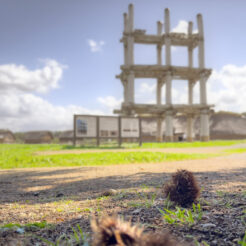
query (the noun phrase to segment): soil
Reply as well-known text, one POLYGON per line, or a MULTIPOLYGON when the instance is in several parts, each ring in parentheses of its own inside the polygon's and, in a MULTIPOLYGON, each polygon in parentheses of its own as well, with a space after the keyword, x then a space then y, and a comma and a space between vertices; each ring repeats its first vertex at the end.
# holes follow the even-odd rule
MULTIPOLYGON (((18 245, 16 240, 22 245, 42 245, 36 236, 40 236, 54 242, 64 233, 73 234, 72 228, 78 224, 84 232, 91 234, 90 221, 92 216, 97 216, 117 214, 134 223, 143 223, 147 231, 159 231, 168 230, 180 241, 195 245, 194 241, 200 242, 204 241, 211 245, 238 245, 238 241, 243 239, 246 228, 246 153, 199 160, 145 164, 124 165, 97 167, 41 168, 5 170, 0 170, 0 224, 16 223, 23 224, 44 221, 53 225, 42 229, 35 227, 25 228, 25 234, 14 227, 10 229, 0 229, 0 245, 18 245), (202 190, 199 201, 203 210, 202 220, 190 226, 186 224, 172 225, 163 220, 159 209, 163 209, 166 200, 162 192, 163 185, 177 169, 186 169, 192 171, 198 180, 202 190), (107 197, 102 194, 111 189, 115 189, 116 193, 107 197)), ((162 150, 171 152, 184 151, 184 153, 193 153, 201 149, 199 153, 216 153, 229 147, 213 147, 211 148, 203 148, 162 150)))

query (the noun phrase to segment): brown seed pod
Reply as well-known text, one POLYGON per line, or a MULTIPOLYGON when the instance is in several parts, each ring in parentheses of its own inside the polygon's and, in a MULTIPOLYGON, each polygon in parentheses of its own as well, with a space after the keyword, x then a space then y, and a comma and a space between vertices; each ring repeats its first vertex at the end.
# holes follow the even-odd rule
POLYGON ((125 222, 115 217, 105 217, 99 220, 92 220, 91 224, 93 232, 93 239, 92 246, 178 246, 179 244, 172 238, 170 234, 166 233, 160 234, 162 233, 143 233, 143 229, 136 226, 132 226, 130 222, 125 222))
POLYGON ((93 246, 103 246, 114 245, 125 246, 138 245, 137 242, 139 238, 140 238, 143 230, 135 226, 131 226, 131 225, 128 221, 128 223, 116 218, 117 217, 105 217, 99 220, 94 220, 91 222, 91 226, 93 231, 94 238, 93 236, 93 246))
POLYGON ((200 192, 200 188, 195 177, 194 176, 192 172, 185 170, 178 170, 177 172, 172 175, 172 181, 164 185, 164 192, 165 196, 170 198, 170 200, 184 207, 186 207, 192 204, 199 196, 200 192))

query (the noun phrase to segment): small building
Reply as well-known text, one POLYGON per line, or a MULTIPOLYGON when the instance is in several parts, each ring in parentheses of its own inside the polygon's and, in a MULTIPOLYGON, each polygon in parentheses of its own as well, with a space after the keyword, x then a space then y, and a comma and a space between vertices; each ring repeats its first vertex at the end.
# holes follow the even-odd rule
POLYGON ((73 143, 73 134, 74 136, 73 130, 66 130, 68 131, 64 131, 60 133, 59 138, 59 143, 64 143, 68 144, 69 143, 73 143))
POLYGON ((4 129, 0 129, 0 143, 13 143, 17 140, 16 139, 14 135, 10 130, 4 129))
POLYGON ((25 141, 25 143, 32 144, 38 144, 47 143, 51 143, 53 139, 53 134, 49 131, 29 131, 31 132, 26 132, 24 137, 25 141))

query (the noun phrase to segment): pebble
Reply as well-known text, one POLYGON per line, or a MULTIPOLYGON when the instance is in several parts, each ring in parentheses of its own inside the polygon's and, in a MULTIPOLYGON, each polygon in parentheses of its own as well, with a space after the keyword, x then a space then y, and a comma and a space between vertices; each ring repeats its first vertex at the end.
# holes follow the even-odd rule
POLYGON ((139 208, 135 210, 131 213, 134 214, 139 214, 142 210, 143 209, 139 208))
POLYGON ((36 196, 39 196, 39 192, 36 192, 32 195, 36 196))
POLYGON ((60 193, 57 194, 56 197, 60 197, 64 196, 64 194, 60 192, 60 193))
POLYGON ((211 246, 215 246, 218 245, 218 241, 217 240, 213 240, 211 243, 211 246))
POLYGON ((208 223, 200 225, 204 228, 212 227, 216 227, 216 225, 212 223, 208 223))
POLYGON ((18 228, 17 227, 16 232, 20 234, 24 234, 25 232, 24 228, 18 228))
POLYGON ((117 194, 117 191, 114 189, 110 189, 105 191, 102 193, 102 196, 112 196, 117 194))

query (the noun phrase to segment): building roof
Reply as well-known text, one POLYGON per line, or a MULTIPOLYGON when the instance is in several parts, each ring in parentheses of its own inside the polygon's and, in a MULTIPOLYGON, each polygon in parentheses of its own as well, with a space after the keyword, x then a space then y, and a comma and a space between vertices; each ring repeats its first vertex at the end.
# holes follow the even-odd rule
POLYGON ((67 139, 73 138, 73 130, 66 130, 68 131, 64 131, 60 133, 59 138, 64 138, 62 139, 67 138, 69 138, 67 139))
POLYGON ((25 140, 40 139, 41 139, 48 136, 52 139, 53 139, 53 134, 49 131, 29 131, 31 132, 26 132, 25 135, 25 140))

